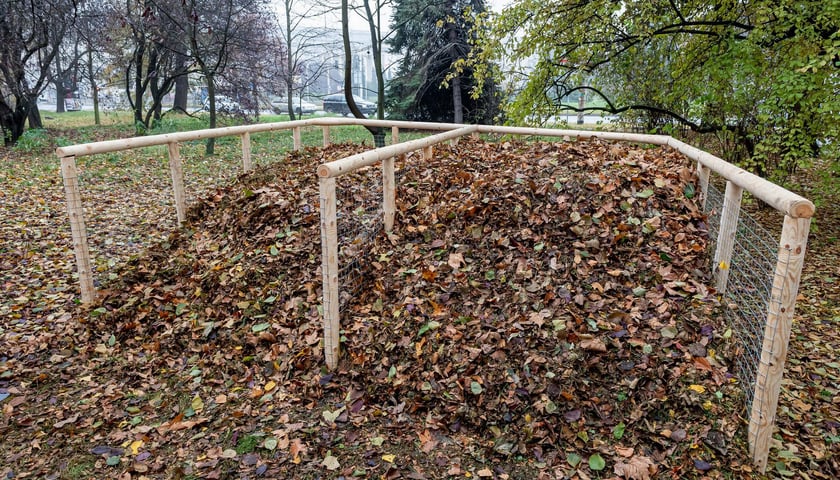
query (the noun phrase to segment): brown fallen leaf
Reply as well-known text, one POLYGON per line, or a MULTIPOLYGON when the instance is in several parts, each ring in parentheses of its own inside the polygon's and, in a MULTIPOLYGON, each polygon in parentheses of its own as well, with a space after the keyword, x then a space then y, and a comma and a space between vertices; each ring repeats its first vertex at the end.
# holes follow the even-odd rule
POLYGON ((606 352, 607 348, 604 342, 600 338, 595 337, 588 339, 582 339, 580 342, 580 347, 585 350, 599 352, 606 352))
POLYGON ((645 456, 638 455, 631 458, 626 462, 618 461, 614 467, 614 473, 623 477, 629 480, 650 480, 652 474, 656 474, 657 468, 651 459, 645 456))

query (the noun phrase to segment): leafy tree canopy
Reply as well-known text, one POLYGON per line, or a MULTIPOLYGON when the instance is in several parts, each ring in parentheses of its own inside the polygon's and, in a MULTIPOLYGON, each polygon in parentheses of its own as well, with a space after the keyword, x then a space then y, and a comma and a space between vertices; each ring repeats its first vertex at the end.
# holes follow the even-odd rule
POLYGON ((439 0, 431 2, 416 0, 395 0, 392 23, 393 37, 388 41, 392 53, 402 54, 397 74, 388 86, 388 110, 395 116, 412 120, 459 122, 463 121, 487 123, 492 121, 497 112, 497 103, 492 82, 481 93, 474 98, 460 94, 473 88, 471 70, 463 68, 454 75, 450 74, 453 64, 469 56, 475 36, 476 19, 484 15, 486 8, 483 0, 439 0))
POLYGON ((801 159, 815 155, 820 146, 835 145, 840 123, 840 1, 692 0, 613 1, 519 0, 488 21, 491 27, 481 39, 479 53, 470 63, 476 67, 479 92, 482 80, 505 77, 512 94, 506 110, 512 122, 544 123, 561 110, 577 108, 577 102, 567 102, 571 95, 585 90, 589 96, 602 97, 604 106, 587 108, 629 116, 656 130, 678 125, 700 132, 712 132, 736 146, 729 153, 731 160, 749 161, 752 167, 766 175, 791 171, 801 159), (490 62, 504 62, 504 68, 489 68, 490 62))

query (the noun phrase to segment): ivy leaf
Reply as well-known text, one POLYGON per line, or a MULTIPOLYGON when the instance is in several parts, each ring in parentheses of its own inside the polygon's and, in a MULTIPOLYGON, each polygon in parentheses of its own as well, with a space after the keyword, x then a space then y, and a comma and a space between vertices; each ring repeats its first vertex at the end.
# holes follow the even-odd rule
POLYGON ((606 465, 605 461, 601 455, 597 453, 590 455, 588 462, 591 470, 596 471, 603 471, 606 465))
POLYGON ((613 435, 616 440, 620 440, 624 435, 626 426, 623 422, 618 423, 613 429, 613 435))

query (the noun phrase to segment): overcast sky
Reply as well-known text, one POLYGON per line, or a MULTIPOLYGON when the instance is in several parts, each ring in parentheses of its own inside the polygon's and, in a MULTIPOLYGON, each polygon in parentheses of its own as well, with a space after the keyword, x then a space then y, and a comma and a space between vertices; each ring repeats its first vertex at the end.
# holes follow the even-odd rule
MULTIPOLYGON (((305 23, 307 26, 317 27, 340 28, 340 12, 336 12, 308 19, 305 23)), ((357 14, 351 13, 350 18, 350 26, 351 30, 367 30, 368 27, 365 20, 357 14)), ((514 0, 487 0, 487 4, 490 9, 495 11, 499 11, 506 5, 514 0)), ((390 23, 390 7, 383 10, 383 29, 387 29, 390 23)), ((282 0, 273 0, 277 14, 282 18, 284 14, 283 4, 282 0)), ((299 11, 306 11, 306 6, 310 3, 306 0, 296 0, 295 3, 299 8, 295 9, 299 11)))

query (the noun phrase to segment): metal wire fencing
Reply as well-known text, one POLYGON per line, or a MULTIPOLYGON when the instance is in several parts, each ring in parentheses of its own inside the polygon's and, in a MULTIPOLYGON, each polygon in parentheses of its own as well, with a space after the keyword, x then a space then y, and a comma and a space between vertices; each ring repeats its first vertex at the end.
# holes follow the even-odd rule
MULTIPOLYGON (((336 182, 339 290, 339 308, 343 310, 349 300, 358 296, 363 289, 371 285, 372 266, 376 260, 371 255, 370 247, 376 236, 382 234, 385 230, 383 196, 383 169, 381 164, 362 168, 348 175, 337 177, 336 182)), ((405 160, 395 164, 393 175, 398 186, 407 168, 405 160)), ((413 152, 405 155, 409 158, 418 154, 413 152)))
MULTIPOLYGON (((732 211, 727 214, 737 216, 737 227, 731 261, 724 267, 729 269, 727 287, 722 299, 727 322, 736 337, 738 348, 735 354, 735 374, 745 393, 747 410, 751 410, 763 343, 764 327, 769 307, 772 301, 772 288, 775 269, 778 257, 778 248, 773 242, 774 235, 745 212, 732 211)), ((713 252, 716 245, 722 218, 724 194, 710 183, 704 208, 708 215, 709 231, 713 252)))
POLYGON ((364 167, 352 174, 336 178, 337 206, 338 261, 339 268, 340 308, 344 308, 348 300, 356 296, 365 284, 372 263, 370 257, 370 246, 375 236, 384 230, 382 195, 382 169, 377 166, 364 167))

